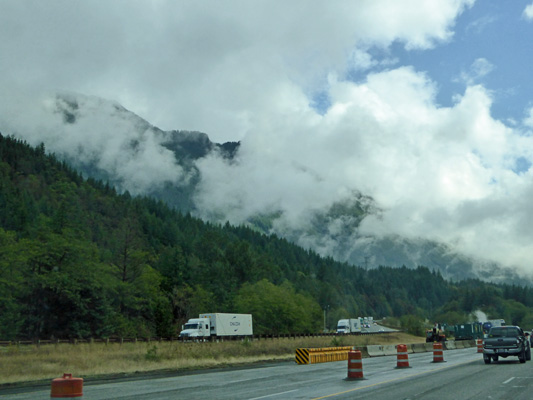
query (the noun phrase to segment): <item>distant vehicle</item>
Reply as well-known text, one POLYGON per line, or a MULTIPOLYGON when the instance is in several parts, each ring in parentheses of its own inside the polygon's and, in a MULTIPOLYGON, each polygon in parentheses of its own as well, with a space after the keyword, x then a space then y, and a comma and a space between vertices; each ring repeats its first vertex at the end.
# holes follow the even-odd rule
POLYGON ((484 333, 486 334, 489 332, 492 327, 496 327, 505 326, 505 320, 503 319, 494 319, 496 320, 491 320, 487 321, 482 324, 484 333))
POLYGON ((494 327, 490 329, 488 336, 484 339, 483 348, 483 357, 485 364, 489 364, 493 361, 498 361, 499 357, 517 356, 520 362, 525 364, 526 360, 531 360, 531 352, 530 343, 528 339, 528 334, 523 331, 519 326, 503 326, 501 327, 494 327))
POLYGON ((206 338, 210 337, 249 336, 253 336, 252 314, 211 313, 206 314, 200 314, 198 318, 189 319, 182 329, 179 336, 182 338, 206 338))
POLYGON ((480 339, 484 336, 482 324, 478 322, 476 323, 471 323, 459 324, 454 326, 454 334, 455 340, 465 340, 480 339))
POLYGON ((446 337, 445 332, 441 325, 439 324, 435 324, 435 326, 431 329, 426 330, 426 341, 427 343, 432 342, 444 342, 446 341, 446 337))
POLYGON ((361 327, 362 327, 361 323, 360 318, 356 318, 352 319, 342 319, 338 321, 337 326, 337 334, 345 334, 356 333, 361 332, 361 327))

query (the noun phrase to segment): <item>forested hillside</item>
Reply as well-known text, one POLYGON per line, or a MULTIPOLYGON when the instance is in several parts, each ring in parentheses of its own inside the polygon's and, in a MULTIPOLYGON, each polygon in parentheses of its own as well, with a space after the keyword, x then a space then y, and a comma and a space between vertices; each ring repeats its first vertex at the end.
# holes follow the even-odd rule
POLYGON ((240 312, 253 314, 255 333, 317 332, 323 329, 325 309, 328 328, 333 328, 338 319, 358 316, 393 317, 411 327, 426 319, 450 323, 465 322, 470 312, 481 309, 491 317, 505 319, 529 329, 533 327, 533 292, 532 288, 489 284, 473 280, 452 283, 444 280, 439 273, 422 266, 416 269, 384 267, 370 270, 337 262, 291 244, 283 239, 258 233, 244 226, 214 225, 175 211, 159 201, 118 193, 106 183, 84 178, 66 164, 47 154, 43 145, 34 148, 16 139, 0 136, 0 339, 132 336, 175 336, 181 324, 188 318, 203 312, 240 312))

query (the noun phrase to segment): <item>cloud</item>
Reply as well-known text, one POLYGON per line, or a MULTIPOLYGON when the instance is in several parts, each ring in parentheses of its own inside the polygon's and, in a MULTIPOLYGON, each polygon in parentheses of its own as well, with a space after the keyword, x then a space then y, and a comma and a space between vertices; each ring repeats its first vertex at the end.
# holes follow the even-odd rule
POLYGON ((143 120, 122 108, 119 104, 93 97, 67 93, 59 95, 32 90, 27 91, 12 91, 16 95, 0 103, 0 132, 5 135, 12 134, 22 138, 32 145, 44 144, 48 151, 82 164, 91 164, 112 176, 122 183, 118 185, 118 190, 128 190, 133 194, 143 194, 159 188, 168 183, 179 185, 187 181, 189 175, 177 164, 172 152, 162 147, 161 143, 164 137, 156 134, 154 129, 143 120))
POLYGON ((314 211, 324 209, 336 202, 348 200, 355 189, 373 197, 383 210, 380 215, 365 218, 359 232, 364 235, 398 235, 411 239, 423 238, 453 244, 454 248, 477 258, 488 259, 528 270, 533 238, 527 227, 533 220, 527 201, 533 188, 533 176, 529 170, 519 175, 512 171, 518 158, 533 159, 533 141, 494 119, 490 113, 492 96, 483 86, 469 86, 452 107, 440 107, 435 103, 436 86, 427 76, 410 68, 404 67, 368 75, 365 82, 357 83, 330 79, 331 108, 322 116, 307 108, 289 118, 265 121, 242 141, 242 151, 236 163, 228 164, 214 156, 200 162, 203 179, 198 201, 202 209, 213 215, 222 213, 237 224, 254 214, 281 211, 283 216, 277 228, 308 228, 314 211))
MULTIPOLYGON (((160 137, 138 119, 124 118, 115 106, 98 102, 98 97, 114 100, 160 128, 204 131, 215 141, 242 140, 238 158, 231 164, 213 155, 200 161, 202 184, 196 200, 207 217, 223 215, 236 224, 257 213, 282 212, 277 228, 306 228, 314 212, 351 198, 356 190, 374 198, 382 211, 379 218, 369 217, 362 222, 361 233, 441 240, 470 255, 494 260, 526 270, 530 269, 533 235, 530 230, 533 216, 528 200, 533 193, 533 173, 529 168, 516 173, 517 160, 533 160, 532 137, 503 124, 491 115, 494 94, 479 83, 494 69, 488 60, 480 56, 462 76, 465 87, 450 107, 440 107, 436 99, 440 87, 427 74, 375 54, 385 54, 394 43, 419 52, 453 41, 456 18, 475 3, 471 0, 379 0, 322 2, 318 1, 152 1, 74 2, 57 0, 53 3, 3 0, 0 29, 0 132, 17 134, 35 144, 45 140, 47 149, 88 160, 98 154, 102 167, 116 172, 123 180, 124 187, 135 193, 169 182, 180 184, 188 179, 169 152, 162 149, 160 137), (80 105, 75 124, 66 124, 54 94, 57 90, 89 94, 80 105), (309 105, 317 91, 327 94, 329 107, 318 111, 309 105), (356 83, 345 79, 347 70, 363 71, 356 83)), ((331 223, 332 229, 339 229, 341 220, 331 223)))
POLYGON ((529 20, 533 20, 533 3, 525 7, 522 15, 525 19, 529 20))
POLYGON ((466 28, 466 32, 472 32, 478 35, 481 34, 487 30, 492 24, 496 22, 498 18, 492 15, 485 15, 475 20, 468 24, 466 28))
POLYGON ((533 107, 530 107, 526 112, 526 117, 522 120, 524 126, 531 129, 533 128, 533 107))
POLYGON ((396 41, 409 49, 427 49, 452 38, 455 18, 473 4, 473 0, 411 0, 401 3, 393 0, 337 1, 334 5, 320 1, 297 0, 285 2, 230 0, 222 2, 214 0, 155 1, 117 0, 110 3, 75 3, 65 0, 44 3, 22 0, 5 0, 0 17, 0 77, 17 86, 78 92, 114 100, 163 129, 185 129, 206 132, 216 141, 239 140, 253 128, 255 115, 276 107, 281 94, 295 84, 306 96, 324 88, 331 70, 342 75, 347 68, 372 65, 375 61, 366 51, 372 47, 385 48, 396 41))
POLYGON ((494 70, 494 65, 484 58, 478 58, 473 62, 468 71, 463 71, 461 72, 459 81, 461 81, 468 85, 474 85, 480 81, 494 70))

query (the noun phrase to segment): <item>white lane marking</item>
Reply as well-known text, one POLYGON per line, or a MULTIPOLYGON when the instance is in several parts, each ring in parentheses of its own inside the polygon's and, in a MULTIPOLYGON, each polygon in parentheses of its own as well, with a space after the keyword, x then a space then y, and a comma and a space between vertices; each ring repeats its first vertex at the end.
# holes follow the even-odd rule
POLYGON ((516 378, 514 377, 512 377, 507 380, 502 383, 505 384, 506 384, 510 382, 516 378))
POLYGON ((244 379, 231 381, 227 382, 227 384, 231 384, 243 382, 246 382, 252 379, 248 378, 248 379, 244 379))
POLYGON ((279 393, 267 395, 259 397, 257 397, 249 399, 250 400, 256 400, 261 399, 278 396, 288 393, 295 392, 299 390, 297 389, 293 390, 292 390, 279 393))

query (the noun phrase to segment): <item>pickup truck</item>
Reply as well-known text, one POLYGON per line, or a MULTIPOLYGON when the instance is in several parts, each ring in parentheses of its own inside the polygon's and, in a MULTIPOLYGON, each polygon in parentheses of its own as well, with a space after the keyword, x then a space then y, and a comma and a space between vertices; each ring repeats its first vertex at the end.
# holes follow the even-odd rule
POLYGON ((502 326, 500 327, 492 327, 483 342, 483 357, 485 364, 490 364, 491 361, 498 361, 499 357, 517 356, 521 364, 531 359, 531 352, 530 343, 527 336, 521 328, 517 326, 502 326))

